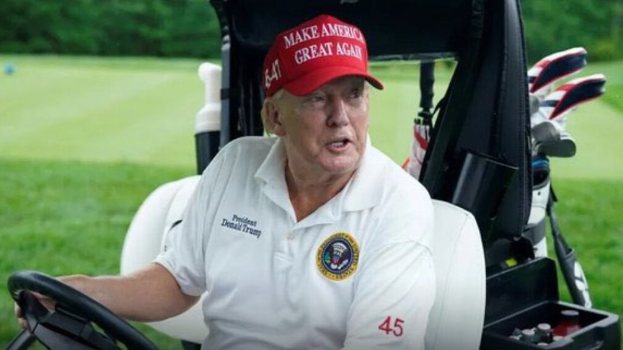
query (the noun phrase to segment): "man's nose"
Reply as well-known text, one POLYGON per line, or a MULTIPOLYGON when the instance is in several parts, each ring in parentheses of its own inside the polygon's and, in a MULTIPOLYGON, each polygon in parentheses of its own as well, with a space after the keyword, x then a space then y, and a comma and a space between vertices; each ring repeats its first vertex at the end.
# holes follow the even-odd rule
POLYGON ((329 108, 328 119, 327 121, 329 126, 341 126, 348 125, 349 121, 348 114, 348 110, 346 102, 341 98, 335 98, 330 101, 329 108))

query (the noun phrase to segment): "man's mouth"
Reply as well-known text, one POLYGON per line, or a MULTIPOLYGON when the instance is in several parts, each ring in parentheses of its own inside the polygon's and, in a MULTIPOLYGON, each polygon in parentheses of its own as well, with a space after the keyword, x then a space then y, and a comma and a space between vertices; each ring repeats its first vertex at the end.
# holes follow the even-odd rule
POLYGON ((350 144, 350 141, 347 139, 342 139, 334 141, 328 144, 332 148, 338 149, 342 149, 346 147, 350 144))

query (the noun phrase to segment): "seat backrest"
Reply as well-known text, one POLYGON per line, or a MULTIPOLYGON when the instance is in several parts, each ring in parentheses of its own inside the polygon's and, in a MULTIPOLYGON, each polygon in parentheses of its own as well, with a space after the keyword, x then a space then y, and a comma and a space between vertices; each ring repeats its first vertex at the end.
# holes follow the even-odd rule
MULTIPOLYGON (((437 289, 436 300, 430 315, 426 338, 426 350, 477 350, 479 345, 484 321, 485 293, 486 285, 484 254, 476 221, 470 213, 452 204, 434 200, 435 220, 435 232, 433 241, 434 259, 437 278, 437 289)), ((134 271, 151 262, 157 255, 167 234, 174 223, 181 219, 184 210, 197 184, 199 176, 193 176, 162 185, 148 196, 141 206, 133 219, 125 239, 121 259, 121 273, 126 274, 134 271)), ((197 303, 191 309, 176 317, 164 321, 149 323, 151 327, 171 337, 201 344, 209 332, 203 321, 201 303, 197 303)))
MULTIPOLYGON (((162 185, 152 192, 143 202, 133 219, 126 235, 121 256, 121 274, 127 274, 137 270, 153 261, 161 250, 163 242, 173 225, 181 219, 185 208, 196 187, 200 176, 195 175, 162 185)), ((201 344, 208 334, 208 329, 203 320, 201 301, 182 314, 163 321, 148 323, 152 328, 171 337, 194 343, 201 344)))
POLYGON ((475 350, 479 348, 484 322, 484 316, 486 296, 486 277, 484 252, 478 227, 472 214, 456 206, 446 202, 434 200, 435 225, 433 243, 434 262, 437 281, 436 299, 430 316, 426 336, 426 350, 475 350))

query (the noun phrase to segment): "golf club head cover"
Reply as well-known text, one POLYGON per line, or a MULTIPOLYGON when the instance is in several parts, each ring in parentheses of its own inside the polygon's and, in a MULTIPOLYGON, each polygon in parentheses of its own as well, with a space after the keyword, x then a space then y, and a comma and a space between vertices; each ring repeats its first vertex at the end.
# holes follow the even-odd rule
POLYGON ((545 97, 540 106, 540 110, 543 110, 550 120, 554 122, 560 126, 560 130, 564 131, 566 129, 567 115, 580 104, 590 101, 599 97, 605 93, 605 89, 606 77, 602 74, 595 74, 590 76, 574 79, 562 85, 545 97))
POLYGON ((543 58, 534 65, 528 72, 529 92, 541 99, 549 93, 554 83, 555 82, 569 75, 578 72, 587 65, 586 59, 587 51, 581 47, 578 47, 554 53, 543 58))
POLYGON ((413 128, 413 141, 410 154, 408 160, 403 164, 403 168, 411 175, 418 180, 421 171, 425 155, 430 138, 429 133, 429 127, 430 126, 418 123, 414 123, 413 128))

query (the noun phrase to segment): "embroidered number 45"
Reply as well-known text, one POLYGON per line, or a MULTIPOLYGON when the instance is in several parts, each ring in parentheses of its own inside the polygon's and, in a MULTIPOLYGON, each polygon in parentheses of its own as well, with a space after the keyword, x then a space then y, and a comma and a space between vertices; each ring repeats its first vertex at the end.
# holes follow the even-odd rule
POLYGON ((403 329, 402 325, 405 321, 396 317, 392 324, 392 317, 388 316, 378 327, 379 330, 384 331, 386 335, 392 334, 397 337, 401 337, 403 334, 403 329))

